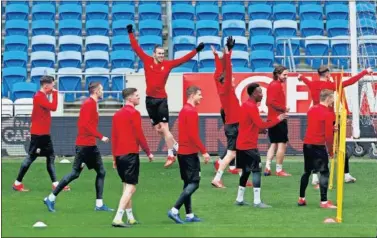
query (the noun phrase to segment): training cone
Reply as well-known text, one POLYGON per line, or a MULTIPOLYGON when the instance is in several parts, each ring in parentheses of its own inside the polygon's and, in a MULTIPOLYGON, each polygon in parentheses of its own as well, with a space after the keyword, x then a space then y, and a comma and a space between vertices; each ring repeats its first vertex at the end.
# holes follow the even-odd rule
POLYGON ((62 159, 59 163, 65 164, 69 164, 71 162, 67 159, 62 159))
POLYGON ((328 223, 326 224, 331 223, 337 223, 336 219, 334 218, 326 218, 324 221, 324 223, 328 223))
POLYGON ((38 228, 43 228, 48 226, 44 223, 40 221, 36 222, 33 226, 33 227, 38 228))

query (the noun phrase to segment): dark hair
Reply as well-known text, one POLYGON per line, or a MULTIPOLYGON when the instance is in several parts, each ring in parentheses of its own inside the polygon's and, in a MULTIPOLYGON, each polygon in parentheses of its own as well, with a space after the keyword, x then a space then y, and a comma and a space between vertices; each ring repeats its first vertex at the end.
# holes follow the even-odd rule
POLYGON ((155 54, 156 50, 156 49, 160 48, 163 49, 163 46, 162 46, 158 44, 157 43, 154 47, 153 51, 155 54))
POLYGON ((287 68, 283 66, 279 65, 275 66, 273 73, 273 80, 277 80, 279 75, 282 74, 286 69, 287 71, 287 68))
POLYGON ((193 86, 188 87, 186 90, 186 94, 187 98, 192 95, 197 93, 197 92, 201 90, 199 87, 193 85, 193 86))
POLYGON ((326 73, 330 71, 330 69, 326 66, 320 66, 317 71, 319 72, 317 73, 321 76, 325 76, 326 73))
POLYGON ((247 90, 248 95, 251 96, 255 90, 257 88, 261 86, 257 83, 252 83, 248 85, 247 90))
POLYGON ((46 84, 50 84, 54 82, 54 77, 47 75, 45 75, 41 77, 40 81, 40 85, 43 86, 46 84))
POLYGON ((130 96, 134 94, 137 90, 136 88, 125 88, 127 89, 123 89, 122 92, 122 96, 125 101, 129 96, 130 96))
POLYGON ((91 95, 95 92, 94 91, 102 84, 99 82, 90 82, 88 86, 88 90, 91 95))
POLYGON ((327 89, 323 89, 322 91, 321 89, 320 96, 320 101, 323 102, 329 97, 335 94, 334 93, 332 90, 327 89))

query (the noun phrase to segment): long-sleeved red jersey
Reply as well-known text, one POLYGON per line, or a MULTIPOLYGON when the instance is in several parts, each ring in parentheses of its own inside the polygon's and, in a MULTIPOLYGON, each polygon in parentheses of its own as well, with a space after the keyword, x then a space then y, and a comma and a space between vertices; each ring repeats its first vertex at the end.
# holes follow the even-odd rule
POLYGON ((186 62, 196 55, 197 52, 196 49, 193 50, 189 53, 181 58, 173 60, 165 60, 161 63, 157 64, 154 62, 154 58, 146 54, 143 50, 139 45, 136 40, 133 33, 129 33, 130 42, 132 47, 135 52, 140 58, 144 63, 144 72, 146 80, 146 95, 151 97, 158 98, 167 98, 167 94, 165 90, 166 83, 170 72, 173 68, 178 66, 186 62))
POLYGON ((332 156, 333 148, 333 138, 334 130, 333 121, 331 113, 327 107, 321 104, 313 105, 309 110, 307 114, 307 128, 304 140, 304 144, 319 145, 326 145, 330 155, 332 156))
POLYGON ((124 155, 132 153, 139 154, 139 147, 140 145, 147 155, 151 153, 141 126, 141 115, 134 107, 129 105, 125 105, 125 106, 116 112, 113 117, 112 122, 112 137, 111 135, 112 151, 113 157, 118 156, 124 155))
POLYGON ((283 89, 283 85, 281 81, 279 80, 273 80, 269 85, 267 89, 267 95, 266 104, 268 108, 268 118, 269 120, 275 118, 279 115, 286 112, 286 97, 283 89))
POLYGON ((240 104, 235 93, 234 87, 232 85, 232 76, 231 55, 231 50, 228 54, 224 54, 224 58, 223 61, 225 65, 225 73, 223 64, 219 58, 217 54, 215 54, 215 59, 216 69, 214 74, 214 78, 217 88, 222 108, 224 109, 225 117, 225 124, 231 124, 238 123, 239 119, 240 104), (224 82, 220 83, 218 79, 224 71, 224 82))
POLYGON ((261 119, 258 108, 256 103, 250 99, 249 99, 243 103, 241 107, 239 119, 239 129, 237 141, 236 146, 237 149, 242 150, 256 149, 258 145, 258 138, 260 129, 266 129, 274 126, 280 122, 277 116, 266 122, 261 119))
POLYGON ((99 119, 97 108, 97 103, 94 99, 90 97, 84 101, 81 107, 78 121, 77 126, 78 124, 78 134, 76 140, 76 146, 96 146, 96 138, 100 139, 104 136, 97 130, 99 119))
POLYGON ((203 144, 200 139, 199 132, 199 119, 198 114, 195 107, 188 103, 186 103, 183 107, 179 114, 178 121, 179 119, 179 126, 178 130, 179 134, 179 143, 178 154, 189 155, 187 154, 192 154, 200 152, 201 154, 205 154, 206 152, 205 146, 203 144))
POLYGON ((30 133, 33 135, 48 135, 50 134, 51 122, 51 111, 56 111, 58 102, 58 95, 57 91, 53 91, 52 94, 52 98, 53 96, 52 102, 49 101, 45 93, 39 91, 34 95, 33 100, 33 108, 31 118, 31 126, 30 133))

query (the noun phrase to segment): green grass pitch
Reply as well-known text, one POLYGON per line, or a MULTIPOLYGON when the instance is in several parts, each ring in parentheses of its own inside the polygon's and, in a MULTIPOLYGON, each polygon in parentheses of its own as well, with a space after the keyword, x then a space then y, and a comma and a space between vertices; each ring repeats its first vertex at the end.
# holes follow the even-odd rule
MULTIPOLYGON (((202 223, 177 225, 167 218, 167 211, 171 208, 181 191, 182 187, 177 162, 171 169, 164 169, 162 162, 142 163, 139 184, 133 200, 134 216, 142 223, 130 229, 118 229, 110 227, 114 213, 94 212, 95 194, 95 172, 85 169, 79 179, 71 183, 71 192, 62 192, 57 199, 56 213, 49 213, 41 200, 52 191, 43 158, 32 165, 24 180, 26 187, 30 189, 30 193, 20 193, 13 191, 11 187, 19 168, 21 160, 2 160, 2 235, 7 236, 46 237, 83 236, 89 237, 146 236, 247 236, 334 237, 375 237, 377 232, 377 160, 351 160, 351 172, 358 179, 356 184, 345 184, 343 219, 343 224, 323 224, 323 220, 328 217, 335 217, 335 210, 324 210, 319 208, 319 191, 315 190, 309 185, 307 192, 308 207, 298 207, 296 203, 298 198, 299 182, 303 168, 302 157, 291 157, 284 163, 284 168, 294 176, 281 179, 275 176, 262 178, 262 200, 274 207, 270 209, 256 209, 252 207, 238 207, 234 205, 238 186, 238 176, 225 173, 223 179, 227 188, 222 190, 212 188, 210 182, 214 174, 212 164, 202 165, 202 178, 200 187, 193 197, 193 211, 204 220, 202 223), (47 224, 48 228, 31 228, 36 221, 42 221, 47 224)), ((113 208, 117 208, 122 186, 117 174, 112 168, 111 160, 107 159, 105 164, 107 171, 104 195, 104 203, 113 208)), ((71 164, 56 163, 58 179, 71 170, 71 164)), ((253 197, 252 189, 248 188, 245 194, 245 200, 251 202, 253 197)), ((336 201, 335 191, 329 191, 329 199, 336 201)), ((184 208, 182 207, 180 216, 184 215, 184 208)))

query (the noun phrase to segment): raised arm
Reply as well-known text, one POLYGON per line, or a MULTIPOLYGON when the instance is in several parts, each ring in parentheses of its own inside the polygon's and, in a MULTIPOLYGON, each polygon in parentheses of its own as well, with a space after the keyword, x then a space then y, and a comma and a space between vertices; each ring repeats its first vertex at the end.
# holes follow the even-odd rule
POLYGON ((312 82, 312 81, 300 74, 298 76, 298 80, 304 82, 304 84, 308 86, 310 89, 310 86, 312 82))
POLYGON ((351 85, 355 83, 365 76, 366 75, 373 71, 371 70, 373 69, 369 68, 364 70, 363 71, 356 75, 350 78, 349 79, 342 82, 343 88, 351 85))
POLYGON ((135 136, 140 145, 143 150, 147 155, 148 157, 151 153, 151 152, 144 134, 142 129, 141 122, 141 117, 139 112, 137 110, 133 115, 132 119, 132 123, 135 130, 135 136))
POLYGON ((192 58, 199 52, 204 48, 204 43, 200 43, 198 46, 189 53, 180 58, 168 61, 170 65, 171 68, 174 68, 188 61, 192 58))
POLYGON ((231 57, 231 53, 232 51, 225 50, 224 58, 225 66, 225 75, 224 84, 224 88, 226 91, 230 91, 232 88, 232 72, 231 57))
POLYGON ((131 46, 135 52, 140 58, 143 61, 148 58, 151 57, 145 53, 138 43, 133 33, 132 27, 131 23, 130 25, 127 25, 127 29, 130 41, 131 46))
POLYGON ((266 102, 267 106, 270 106, 274 108, 274 109, 283 113, 286 112, 287 108, 281 105, 283 103, 278 100, 278 95, 283 93, 282 88, 277 84, 270 86, 267 91, 267 98, 266 102))
POLYGON ((250 116, 253 122, 258 128, 263 129, 271 128, 272 127, 279 123, 281 120, 277 116, 274 120, 265 122, 261 118, 257 107, 255 106, 256 107, 251 107, 247 108, 249 116, 250 116))
POLYGON ((199 119, 197 113, 193 112, 190 112, 189 117, 190 118, 187 118, 188 125, 186 125, 190 128, 189 133, 189 137, 191 141, 192 141, 202 154, 203 154, 207 153, 205 147, 201 141, 200 137, 199 136, 199 122, 198 124, 199 119))
POLYGON ((37 100, 34 103, 39 105, 44 108, 50 111, 55 111, 57 110, 58 98, 58 94, 56 90, 55 89, 52 93, 52 94, 53 99, 51 103, 46 96, 39 96, 35 98, 37 100))

